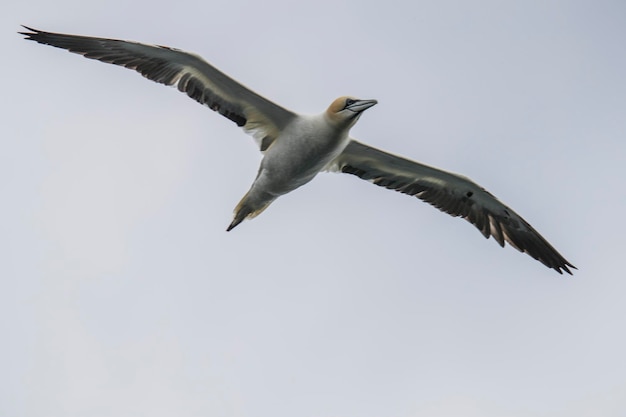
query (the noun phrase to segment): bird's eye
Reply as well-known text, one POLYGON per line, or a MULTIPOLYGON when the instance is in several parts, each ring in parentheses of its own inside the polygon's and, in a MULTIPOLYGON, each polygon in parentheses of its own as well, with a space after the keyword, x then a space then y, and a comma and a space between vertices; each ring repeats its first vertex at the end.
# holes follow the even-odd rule
POLYGON ((357 101, 355 100, 350 98, 349 97, 346 101, 345 107, 348 107, 352 105, 357 101))

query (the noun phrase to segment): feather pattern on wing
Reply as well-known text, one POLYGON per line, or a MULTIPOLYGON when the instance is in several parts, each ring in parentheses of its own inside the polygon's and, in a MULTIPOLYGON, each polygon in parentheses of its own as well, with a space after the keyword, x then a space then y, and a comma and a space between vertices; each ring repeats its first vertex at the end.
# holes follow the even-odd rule
POLYGON ((283 128, 294 118, 295 114, 251 91, 217 69, 196 55, 176 49, 163 46, 149 45, 128 41, 53 33, 24 27, 31 32, 21 32, 30 40, 68 50, 88 58, 125 67, 137 71, 145 77, 162 84, 176 87, 193 99, 215 111, 234 122, 254 137, 262 152, 268 149, 283 128))
POLYGON ((490 193, 466 177, 444 171, 393 155, 353 140, 352 139, 343 152, 332 163, 329 170, 352 174, 383 187, 416 197, 453 216, 463 218, 470 222, 487 238, 491 236, 503 247, 506 241, 512 246, 560 273, 564 271, 571 274, 570 268, 576 268, 562 256, 527 222, 510 208, 503 204, 490 193))

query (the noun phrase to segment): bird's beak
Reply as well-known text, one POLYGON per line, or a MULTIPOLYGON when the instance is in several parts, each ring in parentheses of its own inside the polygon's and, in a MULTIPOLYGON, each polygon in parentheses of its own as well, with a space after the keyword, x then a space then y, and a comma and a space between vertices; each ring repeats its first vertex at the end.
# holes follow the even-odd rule
POLYGON ((356 113, 360 113, 369 108, 377 104, 377 100, 372 99, 370 100, 358 100, 354 102, 354 103, 347 107, 347 109, 356 113))

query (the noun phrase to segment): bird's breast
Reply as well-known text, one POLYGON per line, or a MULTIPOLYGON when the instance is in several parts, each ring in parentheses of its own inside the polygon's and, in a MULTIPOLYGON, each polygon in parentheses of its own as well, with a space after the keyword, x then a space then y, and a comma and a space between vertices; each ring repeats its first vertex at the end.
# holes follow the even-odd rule
POLYGON ((279 186, 288 192, 308 182, 332 160, 340 154, 347 145, 348 141, 348 133, 335 129, 324 120, 319 118, 302 116, 286 127, 267 151, 261 165, 261 170, 279 186))

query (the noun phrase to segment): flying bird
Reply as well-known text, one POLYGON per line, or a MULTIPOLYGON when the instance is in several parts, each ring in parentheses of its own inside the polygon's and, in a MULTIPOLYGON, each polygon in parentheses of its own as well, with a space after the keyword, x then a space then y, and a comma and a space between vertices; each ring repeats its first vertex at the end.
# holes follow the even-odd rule
POLYGON ((375 148, 357 141, 349 136, 350 130, 366 110, 377 104, 377 100, 365 100, 346 96, 335 99, 323 113, 315 115, 301 115, 284 108, 264 98, 223 73, 197 55, 168 47, 111 39, 46 32, 23 26, 29 32, 20 32, 27 39, 80 54, 84 57, 122 66, 137 71, 150 80, 176 88, 190 97, 234 122, 255 139, 263 155, 257 175, 252 185, 234 210, 234 217, 227 230, 231 230, 244 220, 256 217, 280 196, 288 193, 312 180, 321 171, 349 173, 382 187, 416 197, 453 216, 463 218, 472 223, 487 239, 491 236, 503 247, 506 242, 561 274, 576 268, 546 241, 529 223, 483 188, 466 177, 415 162, 375 148))

